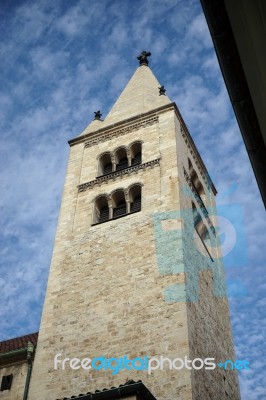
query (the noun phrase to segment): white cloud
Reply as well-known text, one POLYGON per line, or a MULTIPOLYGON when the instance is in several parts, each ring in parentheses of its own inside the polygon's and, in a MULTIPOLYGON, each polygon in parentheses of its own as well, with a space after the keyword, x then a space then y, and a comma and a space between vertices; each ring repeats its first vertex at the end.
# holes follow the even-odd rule
POLYGON ((188 36, 192 41, 196 40, 197 44, 201 44, 206 48, 211 48, 212 44, 210 34, 206 24, 206 22, 203 14, 202 13, 198 15, 197 15, 189 25, 188 32, 187 31, 188 36))
POLYGON ((56 25, 57 29, 68 36, 79 36, 83 34, 84 30, 89 29, 91 24, 93 20, 97 21, 102 22, 104 18, 104 8, 102 3, 89 2, 83 1, 79 1, 77 5, 73 6, 66 11, 57 21, 56 25))

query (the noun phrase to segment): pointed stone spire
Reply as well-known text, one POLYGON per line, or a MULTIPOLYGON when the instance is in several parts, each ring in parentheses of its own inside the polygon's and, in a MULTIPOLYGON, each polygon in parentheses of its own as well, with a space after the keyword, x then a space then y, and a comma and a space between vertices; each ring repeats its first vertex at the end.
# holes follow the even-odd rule
POLYGON ((167 95, 161 96, 158 90, 158 87, 162 87, 147 64, 142 59, 142 64, 137 69, 114 105, 105 119, 105 123, 114 123, 155 109, 171 102, 167 95))
POLYGON ((140 65, 135 72, 107 116, 103 121, 99 118, 98 118, 91 122, 89 126, 83 131, 81 135, 94 131, 96 129, 103 128, 107 126, 142 114, 156 109, 167 104, 171 104, 171 101, 165 93, 165 89, 158 81, 149 67, 147 57, 150 56, 150 52, 143 51, 138 58, 140 65))

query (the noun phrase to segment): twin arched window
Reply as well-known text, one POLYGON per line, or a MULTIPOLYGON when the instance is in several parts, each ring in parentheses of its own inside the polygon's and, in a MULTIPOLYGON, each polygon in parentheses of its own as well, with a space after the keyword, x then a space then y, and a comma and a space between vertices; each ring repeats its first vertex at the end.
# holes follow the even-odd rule
POLYGON ((116 151, 103 153, 99 158, 98 169, 98 176, 100 176, 124 169, 130 166, 141 164, 141 158, 142 149, 141 142, 137 141, 126 147, 125 146, 117 148, 116 151))
POLYGON ((201 182, 190 160, 191 159, 188 159, 189 171, 190 178, 193 185, 197 193, 205 206, 206 206, 206 196, 205 191, 201 182))
POLYGON ((197 210, 197 209, 194 203, 192 202, 193 219, 194 227, 197 232, 201 238, 207 248, 211 247, 210 246, 210 235, 208 230, 206 226, 203 221, 201 216, 197 210))
POLYGON ((95 224, 105 222, 109 220, 118 218, 124 216, 128 214, 137 212, 141 210, 141 184, 136 184, 127 189, 120 189, 116 190, 110 195, 102 195, 97 198, 95 202, 93 223, 95 224))

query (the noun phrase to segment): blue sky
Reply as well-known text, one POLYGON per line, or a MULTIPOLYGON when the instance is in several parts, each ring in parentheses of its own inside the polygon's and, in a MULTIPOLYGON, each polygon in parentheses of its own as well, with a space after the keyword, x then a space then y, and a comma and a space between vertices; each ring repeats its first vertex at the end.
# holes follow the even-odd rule
POLYGON ((265 399, 265 382, 263 378, 265 367, 264 351, 265 307, 265 212, 254 177, 221 75, 205 20, 198 0, 136 0, 68 1, 62 0, 14 1, 2 0, 0 11, 0 60, 1 79, 0 108, 1 117, 0 176, 1 185, 0 208, 1 228, 0 237, 0 265, 1 315, 0 340, 38 330, 47 280, 69 149, 67 140, 79 134, 92 119, 96 110, 100 109, 104 117, 137 67, 137 55, 144 49, 151 51, 150 66, 160 82, 165 85, 168 95, 178 106, 218 190, 218 212, 235 228, 236 240, 231 251, 225 259, 231 313, 237 358, 249 360, 252 369, 240 373, 242 398, 246 400, 265 399))

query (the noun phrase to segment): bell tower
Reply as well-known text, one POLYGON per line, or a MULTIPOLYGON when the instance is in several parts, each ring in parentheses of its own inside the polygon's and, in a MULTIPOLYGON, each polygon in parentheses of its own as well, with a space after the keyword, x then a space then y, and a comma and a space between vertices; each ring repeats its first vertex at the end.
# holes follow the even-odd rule
POLYGON ((145 397, 113 397, 109 398, 172 400, 217 399, 240 399, 236 372, 215 368, 211 370, 200 367, 200 362, 193 368, 180 367, 183 359, 214 358, 216 363, 234 358, 234 353, 229 313, 224 284, 224 274, 216 232, 215 201, 216 190, 176 105, 167 97, 165 88, 158 82, 148 65, 149 52, 142 52, 138 58, 140 64, 104 121, 100 111, 95 111, 95 118, 79 136, 69 141, 70 153, 50 272, 28 400, 56 400, 90 392, 88 399, 108 398, 108 393, 100 397, 99 393, 105 388, 117 387, 124 382, 141 380, 152 395, 145 397), (163 357, 176 361, 177 369, 170 369, 168 362, 152 371, 122 368, 117 374, 105 368, 99 369, 70 368, 69 360, 55 368, 54 359, 59 354, 58 359, 110 358, 163 357))

